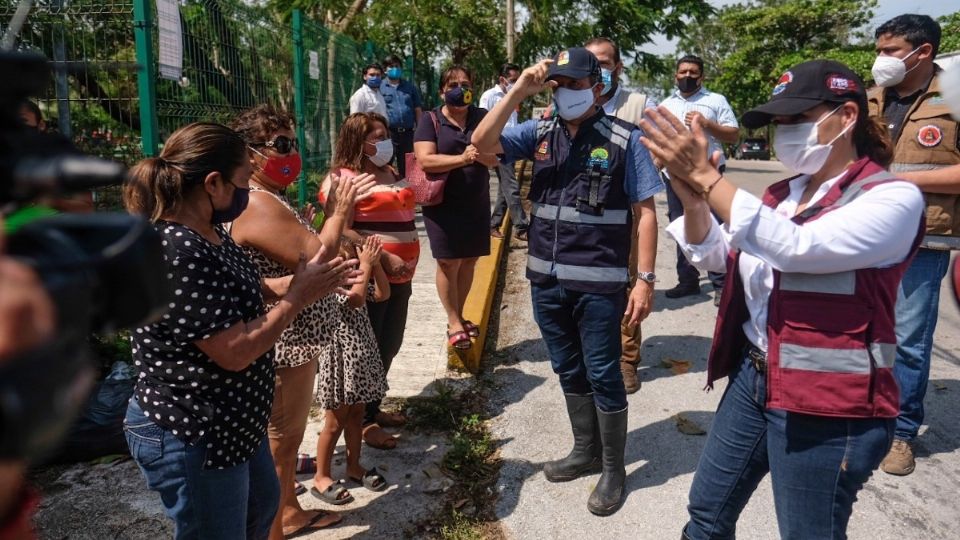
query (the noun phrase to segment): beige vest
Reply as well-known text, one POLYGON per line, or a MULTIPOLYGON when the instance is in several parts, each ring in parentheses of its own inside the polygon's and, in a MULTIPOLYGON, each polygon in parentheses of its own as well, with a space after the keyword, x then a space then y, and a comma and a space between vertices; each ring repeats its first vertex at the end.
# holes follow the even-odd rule
MULTIPOLYGON (((931 170, 960 164, 960 150, 957 146, 958 123, 951 118, 949 109, 939 94, 939 67, 927 91, 916 100, 906 115, 899 140, 896 145, 890 171, 894 173, 922 170, 931 170)), ((960 237, 960 196, 925 192, 927 235, 960 237)), ((871 116, 882 119, 885 93, 883 88, 875 87, 868 92, 869 110, 871 116)), ((925 244, 933 248, 932 239, 928 238, 925 244)))
POLYGON ((618 118, 638 126, 647 102, 647 95, 637 92, 633 92, 622 88, 616 98, 614 115, 618 118))

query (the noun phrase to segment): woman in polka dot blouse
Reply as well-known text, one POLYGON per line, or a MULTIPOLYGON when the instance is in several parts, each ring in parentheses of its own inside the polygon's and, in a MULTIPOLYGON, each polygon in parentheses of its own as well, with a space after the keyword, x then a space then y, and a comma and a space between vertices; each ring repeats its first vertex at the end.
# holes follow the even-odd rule
POLYGON ((134 330, 132 337, 134 360, 140 375, 124 421, 129 447, 150 488, 160 494, 167 515, 175 522, 176 539, 210 539, 267 538, 278 505, 279 489, 265 432, 273 400, 274 372, 271 353, 276 339, 303 309, 334 289, 354 282, 353 261, 325 260, 325 250, 302 254, 294 274, 266 281, 220 224, 235 219, 246 207, 251 169, 243 140, 233 131, 219 124, 193 123, 171 134, 159 157, 143 160, 133 168, 123 194, 128 211, 148 217, 162 236, 172 300, 160 321, 134 330), (264 300, 277 301, 270 310, 264 308, 264 300))

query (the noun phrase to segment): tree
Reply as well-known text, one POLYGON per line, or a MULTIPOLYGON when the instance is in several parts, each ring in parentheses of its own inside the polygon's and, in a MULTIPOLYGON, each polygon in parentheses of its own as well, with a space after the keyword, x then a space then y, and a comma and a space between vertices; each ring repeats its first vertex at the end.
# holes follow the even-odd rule
POLYGON ((938 21, 941 25, 942 33, 940 48, 940 53, 946 53, 960 51, 960 11, 939 17, 938 21))

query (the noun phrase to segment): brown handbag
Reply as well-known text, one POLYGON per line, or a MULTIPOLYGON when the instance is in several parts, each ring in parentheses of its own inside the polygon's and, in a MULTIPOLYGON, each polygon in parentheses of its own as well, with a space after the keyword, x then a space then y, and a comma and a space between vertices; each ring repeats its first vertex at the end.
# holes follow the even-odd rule
MULTIPOLYGON (((414 194, 415 202, 422 206, 434 206, 442 203, 444 190, 449 171, 441 173, 429 173, 424 170, 417 161, 414 152, 405 153, 405 159, 407 182, 414 194)), ((429 114, 434 124, 436 133, 439 138, 439 123, 435 113, 430 110, 429 114)))

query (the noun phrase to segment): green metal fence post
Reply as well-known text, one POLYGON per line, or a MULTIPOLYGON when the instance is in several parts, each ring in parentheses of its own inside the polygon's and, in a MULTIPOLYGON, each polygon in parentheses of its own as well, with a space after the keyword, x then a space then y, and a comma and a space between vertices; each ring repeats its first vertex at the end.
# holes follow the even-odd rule
POLYGON ((138 68, 138 91, 142 149, 144 155, 149 157, 157 155, 159 140, 158 136, 156 83, 157 78, 153 52, 153 30, 154 26, 153 3, 149 0, 134 0, 134 26, 136 57, 138 68))
MULTIPOLYGON (((306 149, 305 130, 305 85, 303 69, 304 58, 303 35, 303 15, 299 9, 294 9, 292 21, 293 39, 293 60, 294 98, 296 129, 296 134, 301 152, 306 149)), ((301 208, 306 204, 306 173, 304 167, 301 171, 298 181, 298 203, 301 208)))

